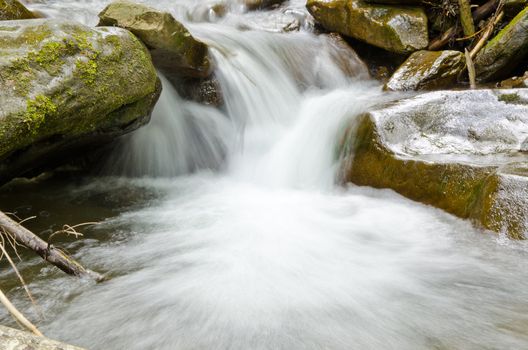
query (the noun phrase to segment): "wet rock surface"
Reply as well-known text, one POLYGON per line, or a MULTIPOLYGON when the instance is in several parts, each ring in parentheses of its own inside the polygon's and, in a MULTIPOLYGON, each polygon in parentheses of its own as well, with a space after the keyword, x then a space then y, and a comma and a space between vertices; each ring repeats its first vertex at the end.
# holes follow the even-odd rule
POLYGON ((452 87, 456 82, 458 76, 465 67, 465 61, 464 54, 458 51, 447 50, 443 51, 427 51, 423 50, 414 53, 400 66, 385 85, 385 89, 395 91, 418 90, 429 90, 447 88, 452 87))
POLYGON ((0 134, 0 184, 16 176, 33 175, 44 167, 53 167, 89 150, 113 140, 118 136, 131 131, 144 124, 149 120, 151 110, 160 92, 160 85, 148 52, 138 39, 129 32, 119 28, 103 28, 93 29, 73 22, 38 19, 30 21, 5 21, 0 28, 0 91, 0 134))
POLYGON ((5 20, 12 20, 31 19, 39 17, 29 10, 21 3, 17 0, 0 0, 0 21, 5 20))
POLYGON ((513 77, 505 80, 500 83, 500 87, 503 88, 524 88, 528 87, 528 72, 525 72, 524 76, 513 77))
POLYGON ((156 10, 147 6, 126 1, 117 1, 107 6, 99 15, 99 26, 116 26, 124 28, 130 31, 140 39, 149 49, 156 67, 171 75, 201 78, 209 76, 212 69, 207 45, 195 39, 186 28, 169 13, 156 10))
POLYGON ((283 0, 241 0, 242 4, 251 10, 254 10, 267 8, 274 5, 280 4, 285 1, 283 0))
POLYGON ((351 125, 341 142, 343 180, 357 184, 379 188, 390 188, 411 199, 435 206, 463 218, 470 218, 480 226, 498 232, 505 233, 515 238, 525 238, 528 228, 528 213, 525 208, 528 203, 527 182, 528 156, 521 152, 523 143, 528 135, 528 89, 510 90, 446 91, 428 93, 395 103, 390 106, 372 111, 363 115, 357 129, 351 125))
POLYGON ((387 5, 371 4, 358 0, 308 0, 307 5, 308 10, 319 24, 329 31, 334 31, 344 35, 349 36, 389 51, 399 53, 409 53, 426 48, 428 44, 427 18, 423 9, 416 7, 402 7, 387 5))
POLYGON ((222 92, 219 83, 215 77, 212 76, 204 79, 179 79, 172 82, 173 85, 178 92, 183 98, 207 105, 217 107, 222 107, 224 103, 222 92))

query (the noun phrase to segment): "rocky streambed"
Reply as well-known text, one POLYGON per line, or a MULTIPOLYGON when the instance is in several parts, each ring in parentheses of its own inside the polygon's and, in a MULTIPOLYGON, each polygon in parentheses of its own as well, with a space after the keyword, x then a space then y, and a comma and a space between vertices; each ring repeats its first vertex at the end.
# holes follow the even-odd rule
MULTIPOLYGON (((161 341, 149 334, 142 343, 125 328, 117 330, 111 325, 134 316, 114 300, 116 289, 67 284, 66 291, 83 290, 62 316, 54 306, 49 309, 55 319, 42 324, 50 334, 75 343, 76 331, 59 331, 78 312, 86 313, 85 303, 101 314, 105 302, 114 313, 99 322, 87 316, 91 331, 78 344, 86 346, 187 348, 198 339, 199 348, 209 348, 216 333, 222 348, 267 348, 247 335, 270 340, 255 330, 243 333, 237 312, 249 311, 257 315, 254 323, 281 335, 276 348, 329 345, 333 349, 350 347, 346 334, 355 334, 364 347, 386 348, 393 338, 397 348, 424 348, 433 343, 392 319, 398 310, 371 318, 363 307, 372 302, 388 302, 389 296, 378 294, 375 301, 349 290, 350 294, 366 302, 359 307, 339 294, 353 285, 380 287, 371 280, 354 281, 327 259, 335 251, 350 271, 359 271, 365 262, 346 260, 355 250, 340 246, 337 241, 353 239, 352 246, 370 250, 382 261, 385 255, 399 267, 395 285, 384 274, 379 281, 390 290, 420 299, 429 311, 446 306, 402 285, 406 279, 425 285, 445 286, 441 281, 419 277, 391 252, 365 242, 385 239, 389 227, 398 227, 395 240, 412 237, 395 245, 409 244, 425 254, 405 255, 413 263, 426 264, 427 251, 447 266, 450 284, 461 283, 464 277, 450 269, 446 253, 421 244, 424 222, 435 221, 430 237, 454 231, 464 237, 487 231, 491 237, 525 240, 528 229, 528 118, 526 2, 480 2, 466 13, 473 19, 474 33, 467 36, 460 23, 464 11, 450 2, 375 0, 208 1, 204 2, 95 1, 94 7, 72 1, 19 2, 14 0, 0 0, 0 180, 3 211, 20 211, 23 194, 50 185, 66 173, 82 179, 80 189, 68 174, 64 183, 71 193, 92 193, 83 220, 103 221, 104 236, 124 225, 127 232, 147 232, 156 237, 172 232, 176 237, 148 243, 171 254, 159 257, 161 266, 185 266, 185 253, 202 274, 222 285, 218 301, 209 285, 185 267, 168 279, 179 295, 166 295, 162 282, 155 282, 146 294, 159 293, 163 304, 182 313, 181 333, 165 328, 161 341), (341 344, 303 316, 306 327, 280 331, 272 323, 283 319, 274 311, 289 284, 284 272, 303 271, 297 282, 308 289, 306 303, 282 305, 294 313, 317 303, 340 300, 344 310, 361 315, 366 329, 344 317, 345 327, 334 325, 345 343, 341 344), (336 182, 342 188, 354 186, 393 190, 404 197, 437 208, 472 223, 476 230, 418 206, 356 192, 342 196, 329 194, 336 182), (364 223, 376 221, 357 208, 360 201, 386 208, 391 214, 372 229, 364 223), (239 244, 276 267, 264 280, 236 268, 263 272, 239 244), (131 205, 119 194, 115 211, 105 209, 111 196, 105 181, 134 198, 131 205), (331 287, 319 293, 304 274, 308 268, 331 287), (369 340, 379 316, 389 320, 379 342, 369 340), (306 231, 316 244, 304 243, 299 251, 289 242, 304 240, 297 232, 306 231), (246 211, 265 224, 262 230, 245 219, 246 211), (228 266, 215 277, 202 265, 228 266), (308 330, 321 335, 298 340, 294 334, 308 330), (240 287, 245 276, 261 289, 240 287), (345 232, 334 214, 348 217, 345 232), (100 336, 103 327, 113 328, 117 335, 100 336), (193 249, 203 244, 212 261, 193 249), (325 277, 328 271, 336 274, 343 285, 325 277), (223 232, 225 241, 216 242, 213 231, 223 232), (310 212, 319 231, 302 224, 310 221, 310 212), (412 225, 408 227, 397 215, 407 215, 412 225), (229 235, 244 228, 251 236, 229 235), (205 336, 196 315, 203 315, 205 336), (325 237, 326 224, 335 236, 325 237), (121 217, 130 218, 132 224, 122 224, 121 217), (241 299, 241 310, 230 303, 241 299), (188 219, 173 220, 173 212, 188 219), (224 326, 228 337, 217 335, 224 326), (278 282, 277 291, 265 289, 278 282), (152 205, 161 215, 147 210, 152 205), (318 216, 329 211, 330 219, 318 216), (287 260, 282 253, 298 257, 287 260), (185 293, 185 283, 194 295, 185 293)), ((101 253, 70 245, 81 262, 84 252, 101 269, 117 268, 118 287, 137 286, 148 264, 141 259, 131 268, 118 268, 113 260, 98 265, 101 253)), ((526 344, 521 330, 508 338, 492 327, 491 344, 526 344)), ((471 344, 454 335, 455 329, 448 328, 434 340, 449 347, 471 344)), ((492 283, 486 316, 500 319, 506 317, 494 308, 499 294, 492 283)), ((134 247, 139 237, 125 235, 132 253, 123 260, 141 257, 134 247)), ((119 295, 129 302, 143 305, 142 294, 119 295)), ((457 252, 454 261, 475 268, 485 263, 478 259, 463 263, 457 252)), ((23 213, 46 221, 37 207, 23 213)), ((134 320, 129 327, 133 333, 146 325, 134 320)), ((155 314, 144 310, 151 322, 161 322, 155 314)), ((20 300, 21 292, 13 287, 8 294, 20 300)), ((479 315, 471 312, 462 316, 465 323, 479 315)), ((450 298, 446 303, 457 310, 463 307, 450 298)), ((33 229, 49 233, 50 229, 37 223, 33 229)), ((58 196, 74 206, 73 195, 58 196)), ((479 323, 474 332, 481 335, 487 328, 479 323)), ((4 337, 19 339, 16 334, 5 329, 4 337)), ((435 333, 426 323, 422 334, 435 333)), ((45 290, 35 277, 29 281, 45 290)), ((461 291, 447 288, 455 297, 461 291)), ((515 293, 514 304, 523 298, 515 293)))

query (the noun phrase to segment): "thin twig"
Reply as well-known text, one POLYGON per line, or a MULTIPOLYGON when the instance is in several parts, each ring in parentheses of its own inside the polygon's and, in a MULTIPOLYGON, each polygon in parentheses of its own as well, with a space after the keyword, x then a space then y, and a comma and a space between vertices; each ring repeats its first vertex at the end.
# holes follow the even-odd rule
POLYGON ((42 317, 43 317, 43 313, 42 312, 38 306, 21 274, 8 253, 5 249, 4 244, 4 240, 2 235, 0 235, 0 236, 2 240, 2 244, 0 244, 0 250, 2 251, 2 255, 6 257, 7 260, 15 272, 25 291, 27 295, 38 314, 42 317))
POLYGON ((16 308, 9 300, 2 291, 0 288, 0 302, 2 303, 15 319, 15 320, 21 324, 36 335, 39 336, 43 336, 43 334, 38 330, 36 326, 32 324, 29 320, 27 320, 23 314, 19 312, 16 308))

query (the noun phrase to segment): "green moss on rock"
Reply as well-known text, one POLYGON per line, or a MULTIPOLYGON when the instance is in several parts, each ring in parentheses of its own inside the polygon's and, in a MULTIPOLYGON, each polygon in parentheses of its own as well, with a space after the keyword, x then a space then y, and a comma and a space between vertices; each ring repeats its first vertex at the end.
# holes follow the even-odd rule
POLYGON ((526 56, 528 53, 528 31, 525 29, 528 28, 528 7, 522 11, 504 28, 493 38, 487 44, 477 55, 474 62, 478 81, 491 81, 506 78, 526 56))
POLYGON ((116 26, 124 28, 132 32, 149 48, 156 66, 165 71, 171 72, 175 71, 182 76, 203 78, 210 75, 212 67, 207 45, 195 39, 188 30, 169 13, 156 10, 147 6, 126 1, 116 1, 107 6, 99 15, 100 21, 98 26, 116 26))
POLYGON ((0 0, 0 20, 8 20, 31 19, 38 17, 30 11, 23 5, 17 0, 0 0))
POLYGON ((0 48, 5 53, 0 60, 0 102, 2 106, 0 110, 1 133, 0 142, 0 183, 29 169, 17 169, 13 164, 24 164, 27 168, 37 167, 40 162, 33 160, 34 165, 24 162, 35 150, 33 145, 55 139, 74 144, 73 140, 89 138, 92 134, 102 135, 111 131, 114 136, 123 133, 134 120, 146 121, 160 88, 156 72, 146 48, 133 34, 120 28, 94 29, 72 22, 50 20, 7 21, 0 30, 0 48), (138 104, 144 108, 125 109, 126 106, 138 104), (136 111, 127 113, 127 118, 120 117, 119 111, 136 111), (39 36, 39 40, 22 40, 21 38, 33 38, 34 34, 39 36))
POLYGON ((37 134, 40 126, 45 122, 46 118, 54 115, 57 111, 57 106, 53 103, 49 97, 42 95, 38 95, 33 99, 27 100, 27 108, 24 114, 24 122, 27 126, 29 130, 33 135, 37 134))

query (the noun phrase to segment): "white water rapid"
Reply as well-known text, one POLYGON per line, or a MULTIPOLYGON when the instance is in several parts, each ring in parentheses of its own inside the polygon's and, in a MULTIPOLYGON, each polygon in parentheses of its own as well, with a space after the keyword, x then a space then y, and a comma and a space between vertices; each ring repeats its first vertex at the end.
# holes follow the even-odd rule
MULTIPOLYGON (((38 324, 46 335, 92 349, 133 350, 242 349, 331 349, 522 349, 528 347, 528 273, 524 267, 528 255, 525 244, 478 232, 468 223, 434 209, 407 200, 389 191, 335 186, 335 145, 343 126, 368 107, 389 99, 377 84, 369 80, 364 66, 351 52, 345 53, 328 37, 314 35, 302 1, 293 1, 268 12, 246 13, 236 1, 229 2, 229 12, 222 20, 210 14, 204 1, 151 1, 141 1, 172 12, 189 26, 194 35, 210 45, 226 107, 217 109, 181 99, 167 81, 150 124, 125 138, 111 160, 111 171, 119 176, 92 179, 89 184, 68 186, 68 195, 79 203, 85 198, 96 198, 89 208, 93 211, 116 198, 141 197, 140 201, 122 208, 72 247, 84 265, 110 274, 110 280, 98 285, 69 278, 45 268, 29 283, 47 317, 38 324), (298 33, 275 33, 271 30, 287 18, 297 18, 301 28, 298 33)), ((107 1, 44 0, 32 6, 52 17, 70 17, 92 25, 107 1)), ((24 312, 34 315, 21 290, 13 294, 24 312)))

